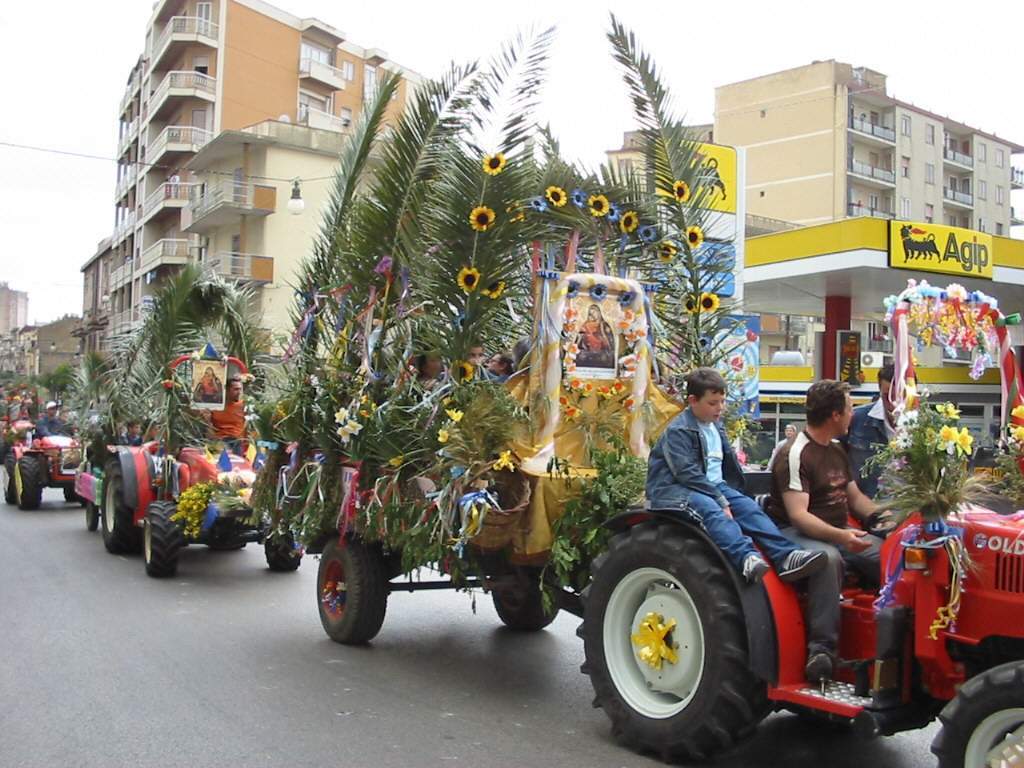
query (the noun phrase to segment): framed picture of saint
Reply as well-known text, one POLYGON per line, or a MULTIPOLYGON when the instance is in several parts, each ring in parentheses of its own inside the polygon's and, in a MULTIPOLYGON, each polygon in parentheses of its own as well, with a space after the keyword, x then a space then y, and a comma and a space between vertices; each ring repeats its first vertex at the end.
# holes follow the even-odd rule
POLYGON ((192 404, 196 409, 205 410, 221 410, 225 408, 226 396, 227 362, 212 360, 199 360, 192 363, 192 404))
POLYGON ((616 362, 618 358, 618 336, 607 319, 600 303, 590 300, 579 302, 581 319, 576 342, 578 349, 576 360, 576 375, 586 378, 611 379, 616 378, 616 362))

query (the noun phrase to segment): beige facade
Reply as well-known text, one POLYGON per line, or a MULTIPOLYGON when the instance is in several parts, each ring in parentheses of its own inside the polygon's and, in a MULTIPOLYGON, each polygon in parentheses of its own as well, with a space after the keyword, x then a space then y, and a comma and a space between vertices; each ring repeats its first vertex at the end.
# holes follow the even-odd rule
MULTIPOLYGON (((156 3, 146 31, 144 50, 132 69, 119 107, 120 125, 114 230, 110 240, 109 268, 105 290, 92 292, 107 297, 108 322, 94 344, 102 349, 105 336, 129 329, 141 320, 143 306, 163 278, 186 263, 204 260, 218 253, 250 253, 249 227, 242 227, 243 251, 233 251, 193 226, 183 227, 182 216, 193 200, 231 187, 231 196, 253 195, 247 204, 266 215, 284 209, 291 192, 280 182, 254 178, 258 175, 288 179, 306 177, 309 164, 301 153, 276 165, 276 172, 257 170, 246 161, 225 169, 216 181, 208 169, 202 181, 194 175, 189 162, 217 136, 266 121, 305 126, 333 134, 338 144, 388 71, 403 75, 387 119, 397 116, 420 77, 389 60, 384 52, 355 45, 340 31, 314 18, 299 18, 260 0, 161 0, 156 3)), ((261 276, 274 271, 273 263, 249 261, 261 276)), ((318 155, 316 175, 331 175, 318 155)), ((83 269, 88 280, 95 255, 83 269)), ((94 307, 87 290, 83 309, 94 307)), ((315 219, 317 209, 310 204, 308 218, 315 219)), ((249 209, 241 218, 252 218, 258 215, 249 209)), ((318 220, 305 223, 314 230, 318 220)))
POLYGON ((252 287, 262 325, 274 338, 278 349, 291 330, 289 313, 301 260, 309 253, 321 223, 321 213, 328 200, 333 174, 344 137, 336 132, 276 121, 266 121, 239 131, 224 131, 197 153, 187 165, 199 185, 181 216, 181 227, 185 236, 200 242, 198 258, 217 273, 252 287), (291 215, 286 205, 291 195, 291 183, 271 180, 291 176, 309 179, 301 188, 305 211, 300 215, 291 215))
POLYGON ((107 341, 107 331, 110 321, 110 275, 114 258, 110 238, 106 238, 99 242, 93 256, 81 269, 83 276, 83 313, 80 326, 72 334, 81 339, 83 350, 90 352, 105 352, 107 341))
POLYGON ((30 372, 35 375, 45 375, 53 372, 62 365, 76 366, 80 356, 81 343, 74 333, 81 325, 81 317, 72 315, 66 315, 58 320, 36 328, 34 364, 36 369, 30 372))
POLYGON ((807 226, 861 215, 950 224, 1005 236, 1017 221, 1010 206, 1010 190, 1024 188, 1024 173, 1011 167, 1011 155, 1024 152, 1023 146, 897 99, 887 93, 885 74, 830 60, 719 87, 715 94, 714 141, 747 149, 747 211, 807 226))
POLYGON ((0 335, 5 335, 20 327, 25 326, 28 322, 28 293, 10 288, 6 282, 0 282, 0 335))

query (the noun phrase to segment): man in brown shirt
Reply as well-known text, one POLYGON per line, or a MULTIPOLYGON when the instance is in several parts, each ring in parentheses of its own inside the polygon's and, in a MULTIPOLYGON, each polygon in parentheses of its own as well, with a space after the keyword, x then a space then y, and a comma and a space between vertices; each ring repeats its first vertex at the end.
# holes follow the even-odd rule
POLYGON ((856 569, 868 586, 877 587, 880 579, 880 546, 883 539, 848 524, 850 515, 877 532, 887 532, 893 525, 873 502, 862 493, 852 478, 846 453, 836 440, 846 434, 853 413, 848 384, 824 379, 812 385, 806 394, 807 428, 779 451, 772 466, 772 485, 768 511, 779 525, 782 533, 803 549, 826 552, 828 559, 826 585, 819 580, 808 592, 807 612, 808 640, 807 678, 813 681, 831 677, 838 640, 840 619, 840 599, 845 567, 856 569))

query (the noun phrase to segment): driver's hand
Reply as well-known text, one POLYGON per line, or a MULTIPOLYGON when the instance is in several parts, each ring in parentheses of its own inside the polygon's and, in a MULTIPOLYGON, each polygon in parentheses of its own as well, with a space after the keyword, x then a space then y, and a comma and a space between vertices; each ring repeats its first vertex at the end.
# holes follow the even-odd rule
POLYGON ((853 553, 858 553, 864 551, 871 547, 871 542, 865 538, 869 535, 866 531, 849 528, 843 530, 838 544, 853 553))

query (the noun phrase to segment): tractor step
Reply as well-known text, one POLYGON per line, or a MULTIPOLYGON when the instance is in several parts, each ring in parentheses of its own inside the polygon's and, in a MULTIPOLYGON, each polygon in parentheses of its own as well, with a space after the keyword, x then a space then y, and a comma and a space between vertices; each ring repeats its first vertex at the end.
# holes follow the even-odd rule
POLYGON ((822 686, 816 686, 805 682, 793 685, 788 685, 769 689, 768 695, 771 700, 802 706, 810 709, 824 711, 837 716, 853 719, 872 703, 871 697, 857 696, 853 684, 839 681, 826 681, 822 686))

